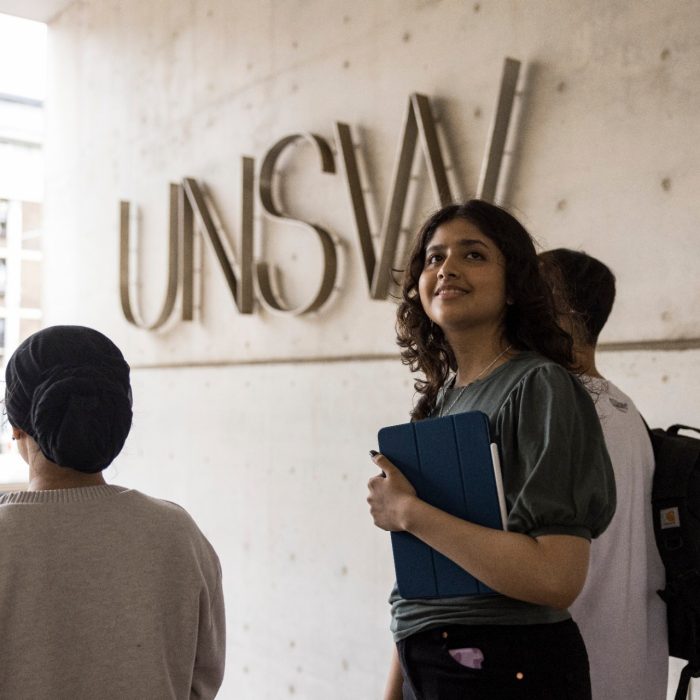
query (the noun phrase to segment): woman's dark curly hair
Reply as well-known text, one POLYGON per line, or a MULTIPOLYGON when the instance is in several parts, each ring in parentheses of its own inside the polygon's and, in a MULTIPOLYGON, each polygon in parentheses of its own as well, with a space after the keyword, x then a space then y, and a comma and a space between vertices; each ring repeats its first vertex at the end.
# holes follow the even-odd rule
POLYGON ((570 371, 574 370, 573 342, 571 336, 558 326, 556 319, 555 307, 550 288, 541 276, 537 254, 532 237, 513 216, 499 207, 481 200, 474 199, 462 204, 448 205, 432 215, 421 228, 412 250, 403 276, 401 302, 398 306, 396 328, 398 345, 402 348, 402 362, 410 367, 412 372, 421 372, 425 377, 415 381, 414 386, 420 397, 411 415, 413 420, 419 420, 429 416, 435 410, 438 393, 452 371, 457 371, 455 357, 441 329, 429 319, 422 306, 419 295, 418 284, 425 262, 425 251, 438 227, 450 221, 460 218, 470 222, 495 243, 505 258, 506 293, 509 303, 506 308, 504 323, 504 337, 517 350, 533 350, 563 366, 570 371))

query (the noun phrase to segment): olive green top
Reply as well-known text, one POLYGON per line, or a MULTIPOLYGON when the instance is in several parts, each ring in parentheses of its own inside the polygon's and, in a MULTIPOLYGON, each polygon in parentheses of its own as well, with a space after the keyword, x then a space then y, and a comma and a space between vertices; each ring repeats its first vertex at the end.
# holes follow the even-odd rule
MULTIPOLYGON (((614 476, 593 402, 579 381, 559 365, 533 352, 521 352, 482 380, 478 380, 465 388, 451 388, 452 381, 439 395, 434 417, 476 410, 484 412, 489 418, 492 438, 499 446, 508 517, 507 530, 533 536, 560 534, 594 539, 604 531, 614 514, 616 502, 614 476)), ((391 628, 396 641, 422 630, 447 624, 537 624, 561 621, 570 618, 567 611, 523 602, 499 594, 426 600, 401 598, 395 586, 390 598, 392 618, 391 628)))

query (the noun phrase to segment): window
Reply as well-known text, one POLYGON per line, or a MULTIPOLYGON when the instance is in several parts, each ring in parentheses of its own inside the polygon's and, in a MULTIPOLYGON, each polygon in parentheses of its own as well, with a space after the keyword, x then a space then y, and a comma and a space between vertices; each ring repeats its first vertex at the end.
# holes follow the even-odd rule
POLYGON ((9 202, 4 199, 0 199, 0 239, 6 240, 7 236, 7 223, 9 206, 9 202))

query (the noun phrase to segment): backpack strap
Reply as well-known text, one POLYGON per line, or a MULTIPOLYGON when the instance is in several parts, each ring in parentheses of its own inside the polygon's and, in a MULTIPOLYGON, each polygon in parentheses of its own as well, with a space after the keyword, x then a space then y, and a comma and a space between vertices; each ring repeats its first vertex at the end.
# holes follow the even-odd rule
POLYGON ((674 699, 675 700, 687 700, 691 678, 692 674, 690 670, 690 666, 688 663, 682 670, 674 699))
MULTIPOLYGON (((674 436, 678 434, 679 430, 688 430, 696 432, 700 435, 700 429, 694 427, 681 424, 674 424, 669 427, 665 432, 669 435, 674 435, 674 436)), ((646 430, 649 430, 648 425, 646 430)))
POLYGON ((692 668, 689 662, 682 670, 674 700, 687 700, 689 691, 691 678, 695 678, 700 677, 700 670, 692 668))

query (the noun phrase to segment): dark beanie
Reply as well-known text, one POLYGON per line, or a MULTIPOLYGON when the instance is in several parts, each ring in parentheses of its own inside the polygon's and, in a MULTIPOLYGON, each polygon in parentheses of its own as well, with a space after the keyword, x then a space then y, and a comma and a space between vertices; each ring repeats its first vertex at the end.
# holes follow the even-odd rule
POLYGON ((130 369, 121 352, 112 341, 97 331, 83 326, 52 326, 33 334, 20 345, 9 360, 6 370, 6 388, 5 401, 7 417, 12 426, 20 428, 35 440, 45 457, 55 464, 88 473, 99 472, 108 466, 122 449, 132 423, 131 391, 129 377, 130 369))

